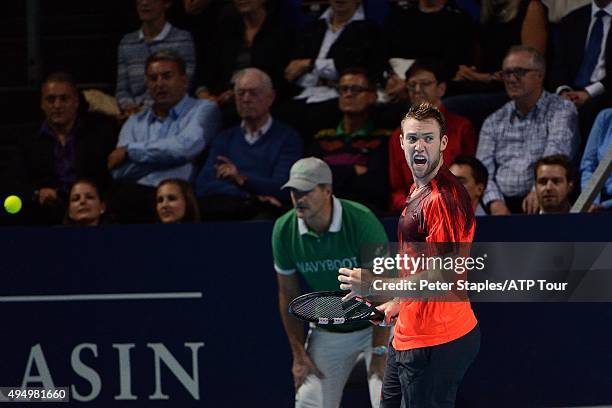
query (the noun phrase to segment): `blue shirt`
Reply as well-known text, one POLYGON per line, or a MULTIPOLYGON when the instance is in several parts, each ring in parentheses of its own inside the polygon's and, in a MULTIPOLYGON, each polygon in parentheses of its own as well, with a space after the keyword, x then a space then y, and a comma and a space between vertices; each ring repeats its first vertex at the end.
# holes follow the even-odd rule
POLYGON ((159 182, 167 178, 177 178, 190 181, 192 177, 194 168, 192 161, 211 141, 218 132, 220 125, 220 113, 215 103, 204 100, 197 100, 187 95, 173 107, 165 118, 160 118, 155 115, 152 107, 131 116, 123 126, 119 136, 118 147, 127 146, 128 160, 112 172, 113 178, 126 180, 149 186, 157 186, 159 182))
POLYGON ((116 99, 119 105, 123 108, 130 104, 137 105, 143 104, 147 106, 152 105, 153 101, 146 88, 145 69, 145 64, 148 57, 161 50, 167 49, 175 51, 185 60, 187 75, 191 82, 194 74, 196 58, 192 35, 188 32, 174 27, 167 22, 163 29, 156 37, 149 41, 145 41, 142 29, 125 35, 120 42, 118 49, 118 61, 116 99))
POLYGON ((302 156, 302 140, 296 131, 278 121, 273 121, 271 127, 252 144, 245 139, 245 130, 239 126, 228 129, 221 133, 214 141, 205 164, 196 180, 196 192, 198 196, 218 194, 238 196, 261 195, 270 195, 282 200, 288 199, 288 191, 281 191, 281 186, 288 180, 290 168, 302 156), (238 167, 239 173, 247 177, 245 184, 240 187, 230 181, 217 178, 215 165, 219 164, 217 158, 220 154, 228 158, 238 167))
POLYGON ((476 156, 486 167, 489 173, 489 180, 482 199, 486 206, 493 200, 503 201, 505 196, 512 197, 525 195, 532 190, 534 183, 533 167, 538 159, 555 154, 565 154, 571 158, 576 153, 578 141, 577 112, 572 103, 544 90, 536 104, 527 115, 521 114, 517 109, 514 101, 510 101, 486 119, 481 130, 476 156))
MULTIPOLYGON (((581 185, 582 189, 586 188, 594 172, 599 164, 603 159, 612 145, 612 109, 605 109, 599 113, 593 126, 588 139, 582 159, 580 167, 581 175, 581 185)), ((608 198, 606 201, 601 202, 600 195, 596 198, 595 203, 600 204, 607 209, 612 208, 612 179, 611 175, 605 183, 603 190, 608 198)))

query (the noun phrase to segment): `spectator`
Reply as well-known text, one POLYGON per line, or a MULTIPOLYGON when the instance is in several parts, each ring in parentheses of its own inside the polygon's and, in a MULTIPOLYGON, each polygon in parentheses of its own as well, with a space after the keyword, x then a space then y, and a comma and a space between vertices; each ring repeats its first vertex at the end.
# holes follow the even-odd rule
POLYGON ((546 7, 548 11, 548 18, 549 22, 554 23, 558 23, 567 15, 573 11, 591 2, 591 0, 542 0, 542 2, 546 7))
POLYGON ((117 138, 117 128, 113 119, 102 114, 87 112, 80 100, 80 96, 72 77, 64 72, 56 72, 49 75, 44 81, 41 87, 41 106, 45 119, 38 133, 33 139, 20 141, 20 150, 25 170, 25 191, 23 196, 34 196, 32 217, 33 223, 54 224, 61 224, 65 211, 70 187, 78 178, 90 178, 104 191, 110 186, 111 177, 106 165, 106 157, 112 150, 117 138))
POLYGON ((484 203, 488 206, 491 214, 496 215, 525 212, 532 214, 538 211, 537 197, 534 190, 533 167, 538 158, 555 154, 564 154, 572 157, 576 154, 577 130, 577 113, 575 107, 569 102, 543 89, 543 81, 545 74, 545 62, 539 51, 527 46, 517 46, 510 49, 504 61, 502 74, 508 96, 513 99, 486 119, 480 134, 477 156, 486 167, 490 176, 483 198, 484 203))
MULTIPOLYGON (((431 60, 416 60, 406 72, 407 86, 409 100, 414 106, 423 102, 428 102, 440 110, 446 119, 448 143, 443 153, 444 164, 448 166, 460 155, 474 155, 476 148, 476 135, 473 127, 469 120, 446 109, 442 103, 441 98, 445 95, 447 74, 442 64, 431 60)), ((400 213, 405 205, 405 201, 413 181, 412 174, 407 164, 403 150, 400 145, 401 129, 397 128, 393 134, 389 143, 389 157, 390 211, 394 213, 400 213)), ((399 123, 402 118, 396 118, 393 123, 399 123)), ((408 110, 404 106, 404 111, 408 110)))
MULTIPOLYGON (((580 166, 581 176, 581 186, 584 191, 590 181, 593 174, 599 164, 610 150, 612 143, 612 109, 605 109, 598 115, 587 142, 580 166)), ((592 212, 612 209, 612 174, 607 180, 600 195, 596 199, 590 210, 592 212)))
POLYGON ((568 198, 573 188, 573 165, 568 157, 564 155, 559 154, 542 158, 537 161, 534 168, 535 185, 535 189, 540 209, 539 214, 564 213, 568 213, 571 206, 568 198))
POLYGON ((165 178, 177 178, 190 181, 194 174, 194 160, 211 141, 218 131, 220 116, 216 105, 208 101, 193 99, 187 95, 188 80, 184 61, 177 53, 170 51, 160 51, 148 58, 146 63, 147 87, 154 100, 153 106, 129 118, 121 130, 117 147, 108 157, 108 166, 117 182, 110 197, 109 206, 117 216, 119 222, 151 222, 156 218, 150 203, 154 202, 155 188, 165 178))
POLYGON ((138 30, 125 35, 120 42, 118 50, 118 62, 116 98, 124 116, 128 116, 154 103, 154 98, 148 93, 145 79, 146 61, 148 57, 161 50, 172 50, 182 57, 186 65, 186 71, 189 83, 193 77, 195 69, 195 52, 191 34, 172 26, 166 19, 166 13, 173 0, 136 0, 136 9, 143 26, 138 30))
MULTIPOLYGON (((459 65, 473 65, 475 33, 474 25, 469 16, 450 1, 444 0, 419 0, 403 6, 399 4, 394 5, 386 19, 383 28, 383 40, 382 45, 385 50, 385 63, 389 63, 391 58, 399 58, 411 60, 420 59, 432 59, 446 62, 454 75, 459 65)), ((389 74, 386 84, 386 91, 391 102, 398 102, 406 98, 405 82, 398 73, 392 70, 388 70, 389 74)), ((402 69, 401 74, 406 70, 402 69)))
POLYGON ((456 158, 449 169, 459 180, 463 185, 469 194, 473 209, 476 216, 482 216, 487 214, 481 200, 488 181, 488 173, 486 167, 475 157, 463 155, 456 158))
POLYGON ((366 67, 372 76, 377 77, 382 69, 379 39, 379 29, 376 24, 366 20, 364 10, 359 0, 331 0, 329 7, 318 20, 307 26, 297 42, 293 57, 285 70, 285 79, 295 85, 299 90, 293 101, 283 109, 287 121, 297 128, 304 138, 308 138, 322 127, 332 126, 338 121, 337 102, 338 95, 336 88, 340 73, 346 69, 355 66, 366 67))
POLYGON ((470 119, 478 130, 484 119, 508 101, 507 96, 504 92, 502 79, 499 72, 505 55, 512 46, 521 45, 531 46, 537 50, 541 55, 546 56, 548 39, 548 30, 546 14, 546 10, 539 0, 482 0, 479 42, 478 61, 474 66, 461 65, 449 85, 448 94, 453 95, 445 100, 446 108, 470 119))
POLYGON ((201 200, 202 216, 204 220, 227 219, 249 219, 255 217, 275 217, 288 197, 286 193, 281 192, 280 187, 288 179, 290 166, 302 156, 302 142, 296 131, 281 122, 273 119, 269 110, 275 98, 275 94, 270 77, 260 69, 248 68, 237 73, 234 90, 236 97, 236 107, 243 124, 226 130, 217 137, 212 147, 207 160, 196 181, 196 191, 201 200))
POLYGON ((334 190, 339 197, 354 200, 379 211, 384 211, 387 207, 388 184, 387 179, 387 171, 388 161, 387 157, 388 141, 391 131, 377 128, 371 117, 371 111, 376 101, 376 91, 373 81, 369 79, 365 70, 357 68, 344 70, 340 78, 338 90, 340 95, 338 105, 343 116, 336 128, 319 130, 315 135, 309 154, 322 159, 331 167, 334 177, 334 190))
POLYGON ((106 210, 105 204, 97 187, 93 181, 85 179, 78 179, 72 186, 69 193, 69 202, 67 211, 64 220, 64 224, 69 225, 92 226, 96 226, 102 223, 102 218, 106 210))
POLYGON ((584 142, 597 115, 602 109, 612 105, 612 41, 607 41, 611 30, 612 10, 612 0, 593 0, 590 4, 573 11, 562 20, 559 30, 559 44, 550 77, 552 89, 560 95, 574 103, 579 110, 580 128, 581 136, 584 142))
POLYGON ((362 250, 365 246, 374 246, 387 243, 387 236, 379 220, 365 207, 357 203, 336 198, 332 193, 332 172, 324 161, 311 157, 297 161, 291 169, 289 181, 282 188, 289 188, 294 208, 276 221, 272 235, 272 249, 275 269, 277 273, 280 315, 289 341, 293 357, 292 371, 296 392, 295 407, 339 407, 344 386, 359 355, 364 353, 367 368, 371 403, 374 408, 380 406, 380 394, 389 334, 387 329, 375 326, 368 322, 360 322, 327 326, 323 328, 313 325, 306 340, 303 323, 289 316, 287 304, 301 293, 300 275, 304 278, 310 291, 336 291, 340 289, 338 278, 338 267, 359 268, 364 261, 362 250))
POLYGON ((166 179, 158 185, 156 193, 156 209, 159 222, 164 223, 196 223, 200 221, 200 214, 196 199, 191 185, 186 181, 179 179, 166 179))
POLYGON ((234 12, 224 16, 220 19, 214 40, 211 45, 210 58, 201 68, 203 80, 205 86, 198 88, 198 97, 211 99, 222 105, 234 106, 233 100, 234 94, 232 80, 233 75, 240 70, 250 67, 256 67, 270 75, 277 90, 285 92, 286 88, 283 73, 284 68, 288 62, 294 39, 293 33, 271 5, 269 0, 233 0, 234 12))

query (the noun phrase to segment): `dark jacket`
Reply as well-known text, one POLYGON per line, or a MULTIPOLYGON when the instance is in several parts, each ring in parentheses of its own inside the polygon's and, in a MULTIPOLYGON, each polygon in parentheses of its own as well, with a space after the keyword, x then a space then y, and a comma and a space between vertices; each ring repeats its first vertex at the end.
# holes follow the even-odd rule
MULTIPOLYGON (((372 77, 378 78, 382 71, 382 55, 380 51, 380 31, 378 26, 372 22, 365 20, 350 22, 331 47, 326 57, 333 59, 337 71, 340 75, 346 68, 359 67, 366 68, 372 77)), ((325 20, 319 19, 307 26, 299 39, 291 59, 302 59, 309 58, 314 61, 317 57, 327 29, 327 24, 325 20)))
MULTIPOLYGON (((88 178, 96 182, 101 191, 105 191, 110 185, 112 179, 107 167, 107 157, 116 147, 118 131, 115 121, 111 118, 103 114, 86 112, 79 115, 75 127, 75 168, 76 178, 88 178)), ((20 141, 20 148, 26 172, 26 183, 34 189, 39 189, 44 187, 53 188, 60 188, 59 184, 55 174, 54 155, 54 142, 52 138, 39 132, 33 139, 20 141)))
MULTIPOLYGON (((555 53, 554 62, 550 71, 549 80, 550 90, 555 91, 557 87, 564 85, 573 86, 574 81, 580 68, 582 61, 589 28, 591 20, 591 3, 574 11, 568 15, 561 21, 559 44, 555 53)), ((605 55, 606 76, 601 81, 605 88, 606 92, 610 92, 612 88, 612 36, 610 32, 612 25, 608 32, 608 38, 606 46, 605 55)))
MULTIPOLYGON (((235 71, 247 67, 239 65, 238 58, 244 46, 245 25, 240 15, 233 13, 220 21, 216 37, 208 53, 208 60, 202 63, 201 80, 215 95, 230 89, 230 81, 235 71)), ((285 27, 284 23, 274 12, 270 12, 259 31, 255 36, 249 50, 250 54, 250 62, 248 66, 260 69, 267 73, 271 78, 277 91, 282 93, 285 87, 284 70, 289 61, 290 52, 293 46, 294 36, 292 31, 285 27)))

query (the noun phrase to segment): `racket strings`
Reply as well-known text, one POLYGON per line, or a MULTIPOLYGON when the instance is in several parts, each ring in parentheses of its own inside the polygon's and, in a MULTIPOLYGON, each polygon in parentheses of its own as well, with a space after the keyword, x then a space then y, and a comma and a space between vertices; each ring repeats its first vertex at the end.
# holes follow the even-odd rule
POLYGON ((328 297, 321 297, 308 299, 304 302, 298 305, 294 305, 294 312, 305 317, 313 319, 321 317, 330 318, 352 318, 369 313, 369 307, 363 303, 354 300, 344 301, 339 297, 335 296, 330 296, 328 297))

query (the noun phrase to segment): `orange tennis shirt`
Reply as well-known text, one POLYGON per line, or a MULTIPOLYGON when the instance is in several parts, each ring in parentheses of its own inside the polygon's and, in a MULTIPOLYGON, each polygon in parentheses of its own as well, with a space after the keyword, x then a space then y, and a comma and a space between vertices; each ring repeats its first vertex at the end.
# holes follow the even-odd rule
MULTIPOLYGON (((412 197, 410 196, 416 187, 413 183, 398 225, 398 241, 400 245, 400 254, 409 253, 413 251, 409 245, 414 242, 437 243, 446 243, 457 242, 468 243, 472 242, 475 229, 475 218, 468 193, 446 166, 442 165, 436 177, 412 197)), ((477 322, 469 301, 428 301, 404 299, 402 303, 393 338, 393 347, 397 350, 406 350, 443 344, 461 337, 469 332, 476 326, 477 322)), ((431 253, 427 256, 437 255, 431 253)))

